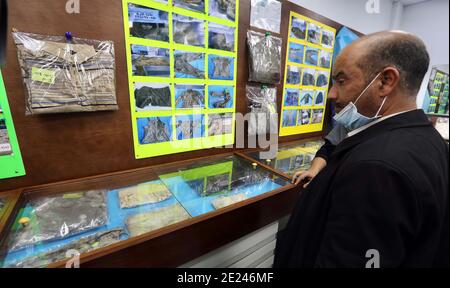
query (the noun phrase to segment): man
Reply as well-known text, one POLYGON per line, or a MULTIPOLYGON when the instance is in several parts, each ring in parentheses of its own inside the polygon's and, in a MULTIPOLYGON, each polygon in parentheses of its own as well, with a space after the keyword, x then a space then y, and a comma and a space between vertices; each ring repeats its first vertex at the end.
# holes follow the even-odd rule
POLYGON ((335 102, 338 114, 334 117, 338 125, 327 137, 327 141, 318 154, 310 170, 302 174, 295 174, 294 182, 304 181, 306 187, 285 230, 281 234, 277 246, 274 267, 390 267, 449 267, 449 196, 448 169, 449 155, 448 146, 435 130, 422 110, 416 109, 416 97, 429 65, 429 56, 423 42, 415 36, 401 32, 382 32, 364 37, 345 48, 335 62, 333 74, 334 83, 329 93, 329 99, 335 102))

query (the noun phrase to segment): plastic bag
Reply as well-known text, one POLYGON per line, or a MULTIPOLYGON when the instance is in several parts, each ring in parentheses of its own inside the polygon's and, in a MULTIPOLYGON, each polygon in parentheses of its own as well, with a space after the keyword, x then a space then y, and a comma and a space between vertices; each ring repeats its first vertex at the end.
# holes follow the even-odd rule
POLYGON ((252 31, 247 31, 247 42, 249 49, 249 81, 272 84, 276 84, 280 83, 281 75, 281 51, 282 39, 280 38, 252 31))
POLYGON ((92 190, 85 192, 64 194, 53 197, 40 198, 32 201, 26 206, 23 213, 19 217, 21 218, 26 217, 31 220, 26 226, 17 228, 12 235, 9 250, 12 251, 39 243, 39 242, 66 238, 107 224, 108 217, 106 199, 104 190, 92 190))
POLYGON ((248 135, 265 135, 269 133, 276 133, 276 130, 278 127, 276 100, 277 89, 275 88, 262 87, 253 85, 247 85, 246 92, 248 103, 249 110, 251 114, 250 119, 248 125, 248 135))
POLYGON ((85 236, 66 245, 62 245, 47 252, 42 253, 19 260, 12 263, 6 263, 5 267, 12 268, 41 268, 53 263, 61 261, 67 258, 67 251, 74 250, 81 254, 105 247, 120 241, 120 236, 125 233, 123 229, 119 228, 118 229, 108 230, 99 232, 85 236))
POLYGON ((281 15, 281 9, 282 5, 280 1, 274 0, 251 0, 251 12, 250 25, 257 28, 277 33, 280 33, 281 15))
POLYGON ((26 115, 36 114, 93 111, 118 110, 116 97, 115 76, 114 44, 110 41, 103 41, 73 38, 69 44, 65 36, 49 36, 18 32, 13 32, 13 37, 18 50, 19 63, 27 92, 26 107, 26 115))

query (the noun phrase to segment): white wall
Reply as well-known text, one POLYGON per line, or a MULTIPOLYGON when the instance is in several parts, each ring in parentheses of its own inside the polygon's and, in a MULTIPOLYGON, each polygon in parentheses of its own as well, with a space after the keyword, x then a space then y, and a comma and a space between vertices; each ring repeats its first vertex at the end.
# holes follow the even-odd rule
POLYGON ((305 8, 331 19, 344 25, 366 34, 390 29, 393 6, 393 0, 380 0, 380 14, 369 14, 366 10, 366 5, 367 1, 363 0, 289 0, 292 2, 305 8))
MULTIPOLYGON (((411 5, 404 7, 400 29, 415 34, 425 41, 425 43, 430 54, 431 62, 430 68, 433 66, 449 64, 449 0, 431 0, 426 2, 411 5)), ((425 77, 420 91, 417 98, 417 103, 418 107, 422 107, 426 91, 431 69, 425 77)))
POLYGON ((424 40, 430 53, 432 66, 433 65, 449 64, 449 0, 433 0, 425 2, 404 7, 400 29, 410 32, 415 34, 424 40))

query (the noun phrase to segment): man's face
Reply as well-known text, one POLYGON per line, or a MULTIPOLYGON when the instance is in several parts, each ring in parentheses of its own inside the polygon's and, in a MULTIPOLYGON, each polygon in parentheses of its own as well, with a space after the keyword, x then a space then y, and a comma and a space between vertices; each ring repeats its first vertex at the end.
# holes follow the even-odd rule
MULTIPOLYGON (((357 66, 357 61, 364 55, 364 49, 363 45, 356 44, 358 45, 351 45, 344 49, 340 55, 337 58, 333 68, 333 84, 330 90, 328 99, 335 102, 336 111, 339 112, 351 102, 355 103, 355 101, 368 84, 365 78, 363 71, 357 66)), ((359 100, 356 105, 360 113, 369 117, 373 116, 376 106, 376 102, 374 101, 373 88, 376 84, 375 82, 364 94, 359 100)))

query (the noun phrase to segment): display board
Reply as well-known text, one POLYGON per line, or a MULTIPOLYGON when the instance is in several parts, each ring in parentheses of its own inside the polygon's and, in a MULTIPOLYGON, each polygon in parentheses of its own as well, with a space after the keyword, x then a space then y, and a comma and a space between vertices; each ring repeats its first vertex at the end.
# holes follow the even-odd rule
POLYGON ((428 84, 426 95, 424 99, 423 110, 429 115, 434 115, 449 116, 449 76, 448 74, 438 70, 437 68, 433 68, 430 77, 429 86, 428 84))
POLYGON ((324 122, 328 91, 331 75, 331 71, 336 31, 333 27, 328 26, 320 22, 294 12, 290 13, 288 42, 286 50, 286 62, 283 97, 280 119, 280 136, 284 136, 308 133, 318 131, 322 131, 324 122))
MULTIPOLYGON (((8 32, 13 28, 25 32, 49 35, 63 35, 70 31, 74 37, 114 42, 116 74, 116 91, 119 111, 25 116, 26 94, 17 57, 17 52, 11 33, 8 33, 6 56, 7 62, 3 70, 4 81, 9 97, 8 99, 24 162, 26 166, 26 176, 0 180, 0 191, 98 175, 180 161, 237 151, 240 149, 216 148, 200 150, 136 160, 135 155, 130 106, 130 92, 128 80, 128 62, 126 50, 122 0, 110 0, 106 6, 104 0, 81 1, 81 13, 68 14, 65 8, 65 2, 50 0, 31 1, 25 0, 16 0, 9 3, 10 20, 8 26, 8 32)), ((245 95, 249 76, 248 61, 248 51, 246 47, 246 36, 249 29, 264 33, 265 31, 250 27, 251 0, 239 0, 239 17, 236 96, 236 113, 247 114, 248 106, 245 95)), ((285 59, 284 55, 288 41, 289 16, 291 11, 304 15, 339 30, 343 25, 288 1, 282 2, 281 34, 272 34, 283 39, 281 67, 285 67, 285 59)), ((280 143, 321 136, 322 131, 312 133, 288 136, 279 138, 280 143)), ((277 92, 277 112, 280 113, 283 88, 283 83, 275 85, 277 92)), ((326 118, 324 128, 330 125, 326 118)))
POLYGON ((237 56, 239 1, 234 5, 234 1, 202 0, 198 1, 176 0, 161 1, 141 0, 123 0, 123 4, 131 113, 135 156, 138 159, 234 144, 236 84, 236 68, 237 56))
POLYGON ((10 111, 6 92, 1 71, 0 72, 0 179, 22 176, 25 175, 25 171, 20 150, 15 131, 12 116, 10 111))

